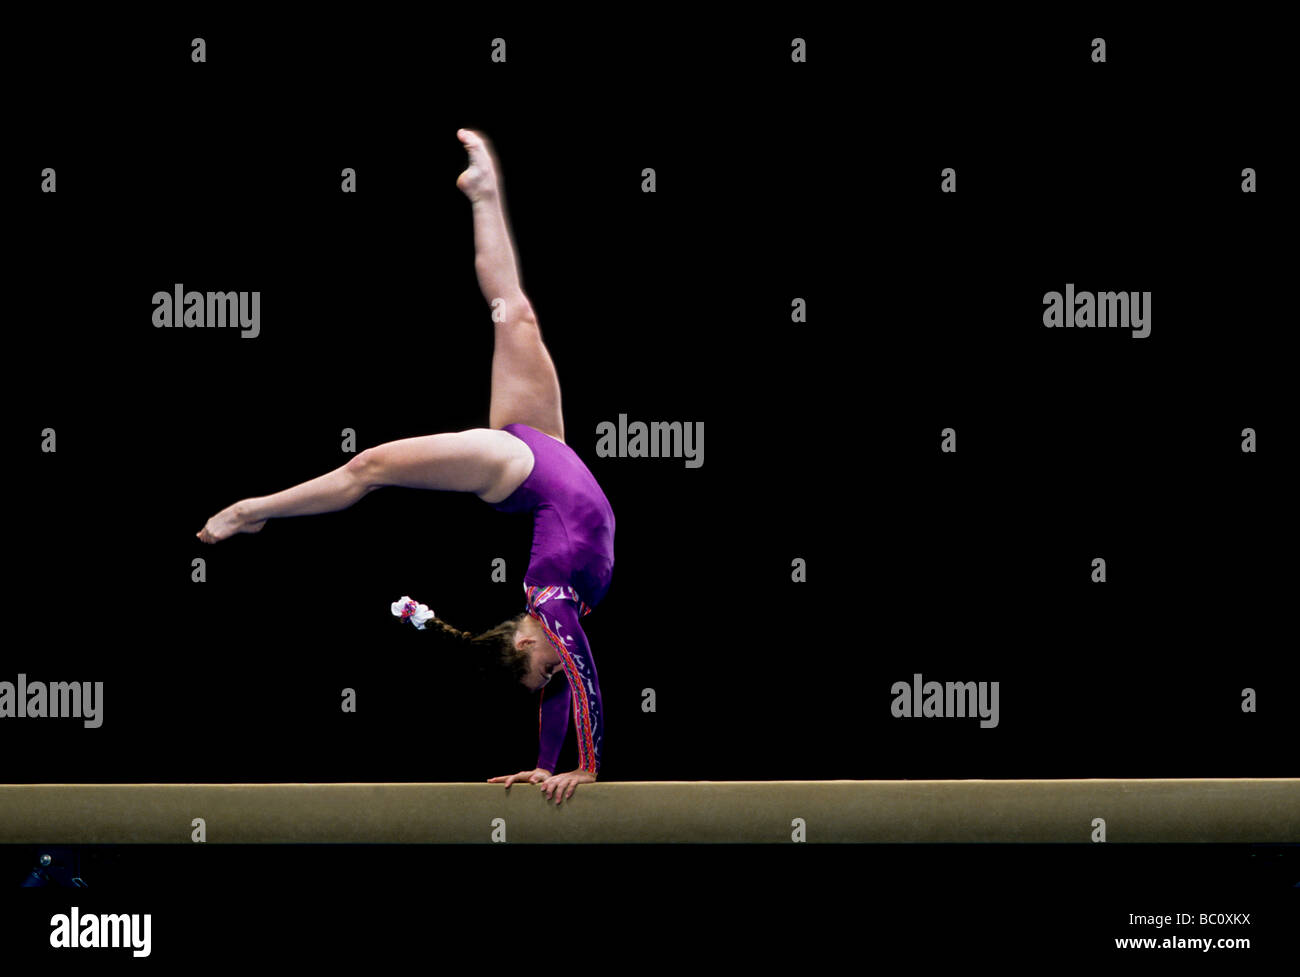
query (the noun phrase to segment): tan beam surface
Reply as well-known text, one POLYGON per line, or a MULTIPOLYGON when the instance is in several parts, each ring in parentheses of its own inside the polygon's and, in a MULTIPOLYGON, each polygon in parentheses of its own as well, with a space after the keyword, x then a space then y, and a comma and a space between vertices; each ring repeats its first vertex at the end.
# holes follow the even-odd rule
POLYGON ((203 818, 207 843, 492 843, 502 837, 508 843, 792 843, 800 818, 807 843, 986 842, 1091 843, 1094 818, 1105 819, 1106 842, 1300 842, 1300 779, 1083 780, 605 782, 583 785, 561 806, 547 801, 536 785, 501 786, 469 783, 0 785, 0 843, 75 844, 190 843, 194 819, 203 818))

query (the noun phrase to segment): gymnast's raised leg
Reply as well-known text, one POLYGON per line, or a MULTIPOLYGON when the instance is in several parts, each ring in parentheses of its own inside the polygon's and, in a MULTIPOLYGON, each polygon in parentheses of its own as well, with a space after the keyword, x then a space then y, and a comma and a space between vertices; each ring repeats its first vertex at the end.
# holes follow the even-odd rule
POLYGON ((461 128, 457 134, 469 156, 470 164, 456 182, 472 203, 476 255, 475 267, 483 297, 494 309, 494 346, 489 424, 495 430, 512 423, 525 424, 562 441, 564 437, 559 380, 553 362, 543 342, 535 310, 522 289, 511 237, 507 226, 499 168, 492 149, 482 134, 461 128))
POLYGON ((563 441, 559 382, 530 301, 522 290, 504 210, 501 183, 495 159, 484 137, 466 128, 457 133, 469 156, 469 165, 456 182, 472 204, 476 254, 475 269, 484 298, 493 306, 495 331, 489 427, 409 438, 370 447, 336 470, 274 494, 240 500, 213 516, 195 536, 211 544, 236 534, 260 531, 270 518, 328 513, 348 508, 370 492, 385 485, 473 493, 491 504, 506 499, 531 471, 532 453, 525 443, 499 428, 520 422, 563 441))

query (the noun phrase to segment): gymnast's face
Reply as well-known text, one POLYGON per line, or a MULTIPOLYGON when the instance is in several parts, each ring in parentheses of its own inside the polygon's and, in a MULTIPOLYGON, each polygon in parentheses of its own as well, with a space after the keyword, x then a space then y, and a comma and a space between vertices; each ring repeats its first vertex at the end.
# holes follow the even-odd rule
POLYGON ((523 683, 529 691, 538 691, 546 686, 560 669, 560 659, 558 654, 546 639, 540 628, 532 618, 526 618, 521 624, 515 636, 515 647, 529 655, 529 667, 523 683))

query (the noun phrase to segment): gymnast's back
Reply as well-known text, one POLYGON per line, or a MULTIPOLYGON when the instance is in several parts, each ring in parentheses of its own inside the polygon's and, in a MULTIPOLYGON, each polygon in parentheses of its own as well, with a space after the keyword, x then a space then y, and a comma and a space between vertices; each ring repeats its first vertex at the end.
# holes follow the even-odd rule
POLYGON ((531 556, 524 584, 539 586, 571 586, 592 609, 604 598, 612 578, 615 519, 612 508, 592 473, 567 444, 524 424, 507 424, 501 429, 524 441, 534 453, 534 469, 510 496, 491 506, 500 512, 534 512, 534 530, 531 556))

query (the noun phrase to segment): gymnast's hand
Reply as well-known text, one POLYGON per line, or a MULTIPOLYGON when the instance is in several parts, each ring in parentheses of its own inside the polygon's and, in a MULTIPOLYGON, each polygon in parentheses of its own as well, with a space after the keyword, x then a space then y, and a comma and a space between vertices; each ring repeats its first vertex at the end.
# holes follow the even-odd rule
POLYGON ((549 798, 553 796, 557 805, 572 796, 578 784, 596 782, 596 776, 584 770, 577 770, 552 776, 542 782, 542 790, 549 798))
POLYGON ((532 770, 522 771, 513 775, 489 778, 487 782, 492 783, 504 783, 507 789, 516 781, 525 781, 529 783, 539 783, 552 777, 551 771, 541 768, 537 768, 532 770))

